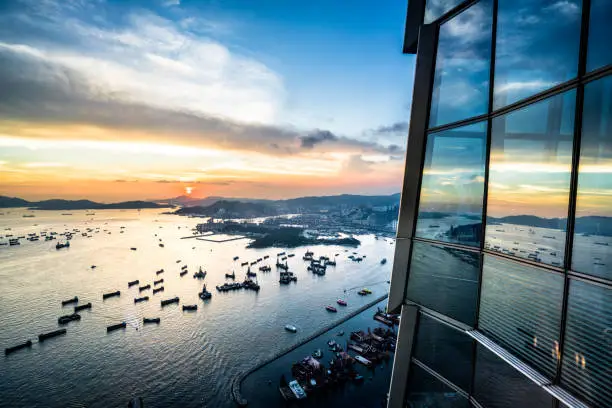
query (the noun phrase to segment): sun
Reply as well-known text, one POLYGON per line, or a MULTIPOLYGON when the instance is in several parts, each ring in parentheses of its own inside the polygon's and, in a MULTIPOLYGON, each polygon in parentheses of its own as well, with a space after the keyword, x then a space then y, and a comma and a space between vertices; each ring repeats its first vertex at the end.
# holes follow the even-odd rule
POLYGON ((186 195, 191 195, 192 191, 193 191, 193 187, 185 187, 185 191, 186 195))

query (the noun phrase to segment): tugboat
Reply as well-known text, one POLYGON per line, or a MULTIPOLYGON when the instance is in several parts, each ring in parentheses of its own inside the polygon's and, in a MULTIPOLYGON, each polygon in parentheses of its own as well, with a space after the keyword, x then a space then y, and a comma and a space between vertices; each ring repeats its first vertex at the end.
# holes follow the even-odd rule
POLYGON ((206 285, 204 283, 202 291, 198 294, 201 299, 204 300, 210 299, 212 296, 212 294, 206 289, 206 285))
POLYGON ((347 306, 347 302, 341 299, 339 299, 338 298, 337 303, 342 306, 347 306))
POLYGON ((336 313, 337 311, 338 310, 334 307, 330 305, 329 305, 325 307, 326 310, 330 312, 336 313))
POLYGON ((206 271, 203 271, 201 267, 200 267, 198 272, 193 275, 194 278, 200 279, 204 279, 206 276, 206 271))

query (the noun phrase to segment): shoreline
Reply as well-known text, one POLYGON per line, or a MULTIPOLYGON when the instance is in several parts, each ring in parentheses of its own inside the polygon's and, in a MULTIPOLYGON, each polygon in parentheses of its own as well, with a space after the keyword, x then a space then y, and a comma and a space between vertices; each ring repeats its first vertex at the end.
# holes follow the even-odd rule
POLYGON ((230 388, 231 399, 239 406, 243 407, 248 405, 248 401, 242 396, 241 391, 242 384, 245 378, 249 375, 275 360, 293 351, 299 347, 309 342, 319 336, 347 321, 375 305, 388 297, 387 293, 351 312, 337 321, 331 323, 316 331, 312 334, 292 345, 269 356, 264 358, 245 371, 236 375, 231 382, 230 388))

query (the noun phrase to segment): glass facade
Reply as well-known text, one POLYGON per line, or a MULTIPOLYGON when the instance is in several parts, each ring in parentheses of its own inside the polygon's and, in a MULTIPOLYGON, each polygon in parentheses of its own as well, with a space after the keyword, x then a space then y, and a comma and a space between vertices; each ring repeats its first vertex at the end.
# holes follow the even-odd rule
POLYGON ((409 243, 406 255, 395 257, 402 265, 394 270, 389 305, 416 313, 411 342, 400 336, 397 350, 411 346, 409 361, 395 363, 394 372, 405 366, 403 401, 410 407, 442 407, 467 406, 469 400, 482 407, 612 407, 612 48, 609 44, 612 16, 612 0, 524 0, 422 1, 425 25, 420 26, 415 82, 415 99, 413 104, 408 145, 410 159, 419 161, 420 168, 407 161, 398 236, 409 243))

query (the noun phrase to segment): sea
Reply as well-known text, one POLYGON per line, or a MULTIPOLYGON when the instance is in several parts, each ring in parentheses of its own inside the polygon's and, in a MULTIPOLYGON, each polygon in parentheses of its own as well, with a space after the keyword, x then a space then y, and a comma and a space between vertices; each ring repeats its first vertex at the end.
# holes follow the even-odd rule
POLYGON ((194 237, 192 230, 202 219, 163 214, 163 210, 31 211, 24 209, 0 209, 0 243, 7 242, 6 235, 23 236, 34 233, 75 231, 69 248, 56 249, 56 242, 64 242, 62 235, 51 241, 22 241, 18 246, 0 245, 0 348, 10 347, 30 339, 33 346, 0 358, 0 407, 125 407, 133 397, 142 397, 146 407, 231 407, 230 386, 233 378, 251 367, 258 361, 288 347, 388 291, 394 244, 393 239, 372 235, 357 235, 362 244, 357 248, 321 245, 291 249, 279 248, 247 249, 248 239, 228 240, 235 237, 217 235, 202 240, 194 237), (256 265, 270 264, 272 272, 256 272, 261 291, 216 292, 215 286, 226 282, 225 273, 236 272, 237 281, 244 278, 245 270, 239 262, 254 261, 267 255, 269 259, 256 265), (62 307, 61 301, 77 296, 80 304, 91 302, 93 308, 81 312, 81 320, 67 324, 67 334, 39 343, 37 335, 59 329, 57 318, 72 312, 73 306, 62 307), (338 266, 328 267, 326 276, 312 275, 302 257, 306 250, 335 259, 338 266), (287 259, 289 267, 298 277, 297 283, 279 285, 275 255, 281 252, 296 255, 287 259), (139 292, 139 287, 162 278, 164 291, 154 295, 150 289, 139 292), (324 307, 344 298, 349 305, 331 314, 324 307), (198 296, 204 283, 212 293, 212 299, 203 302, 198 296), (180 305, 161 307, 160 300, 180 297, 180 305), (142 317, 160 317, 160 325, 142 325, 142 317), (128 323, 125 329, 107 333, 107 326, 122 322, 128 323), (195 279, 193 275, 200 267, 208 273, 204 280, 195 279), (181 305, 198 304, 197 312, 183 312, 181 305), (365 257, 359 264, 347 258, 354 252, 365 257), (360 296, 356 293, 365 286, 373 291, 371 296, 360 296), (120 296, 103 300, 102 294, 120 290, 120 296), (294 334, 283 330, 286 324, 296 325, 298 332, 294 334), (134 297, 148 296, 150 300, 135 304, 134 297), (182 278, 178 274, 186 264, 189 273, 182 278), (141 283, 128 289, 128 282, 137 279, 141 283), (382 266, 382 258, 390 260, 382 266))

